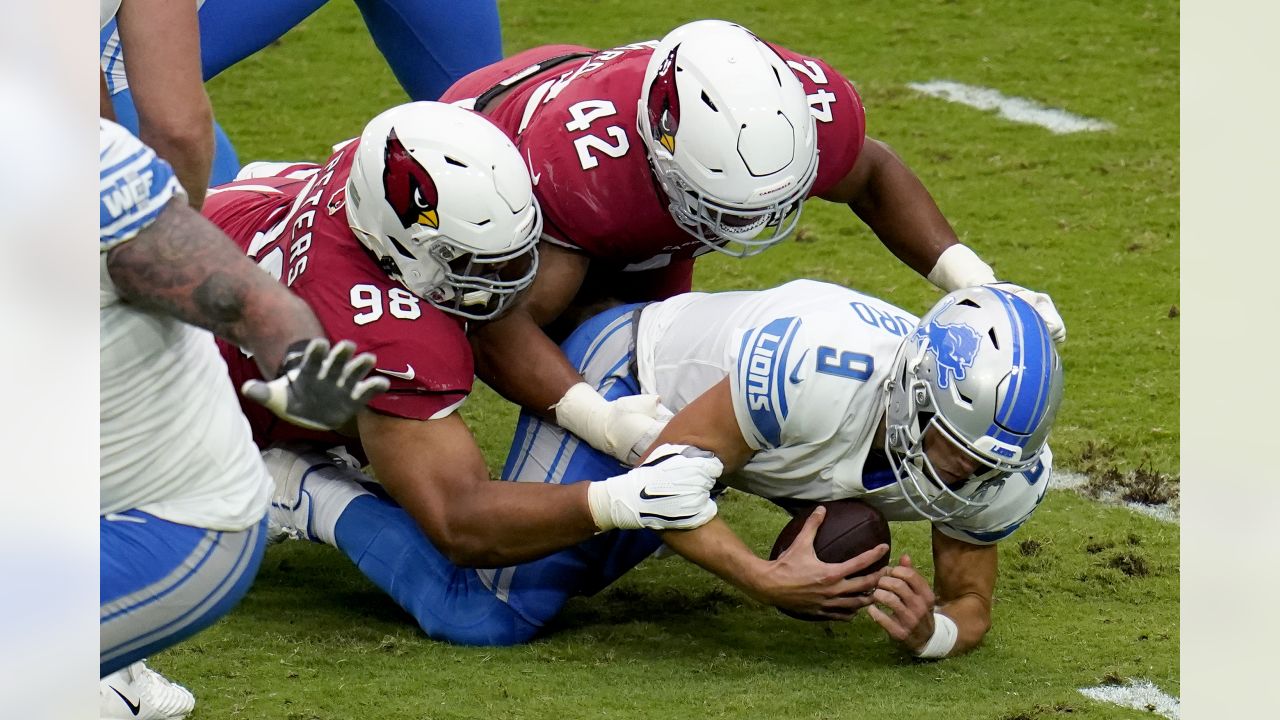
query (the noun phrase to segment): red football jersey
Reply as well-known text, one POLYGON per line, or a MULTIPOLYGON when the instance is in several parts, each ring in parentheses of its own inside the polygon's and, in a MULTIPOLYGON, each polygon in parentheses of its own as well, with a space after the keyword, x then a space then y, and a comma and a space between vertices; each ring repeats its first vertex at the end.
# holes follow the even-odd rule
MULTIPOLYGON (((628 300, 656 299, 689 289, 693 257, 709 249, 675 223, 651 170, 636 122, 644 72, 657 41, 646 41, 603 51, 568 45, 537 47, 476 71, 456 82, 441 99, 447 102, 480 97, 481 110, 511 137, 527 160, 545 219, 545 235, 551 240, 582 250, 594 259, 593 272, 610 266, 630 271, 668 269, 648 283, 649 297, 632 297, 628 300), (512 89, 492 103, 484 103, 485 93, 505 82, 512 89)), ((818 176, 809 196, 822 195, 850 172, 865 140, 865 117, 860 99, 849 81, 823 61, 771 45, 785 59, 805 89, 817 124, 819 156, 818 176)))
MULTIPOLYGON (((345 207, 345 185, 359 141, 353 141, 338 149, 324 165, 295 164, 281 170, 278 176, 238 181, 210 190, 202 212, 229 235, 250 257, 308 303, 330 338, 354 340, 358 352, 376 352, 378 372, 390 379, 389 391, 371 400, 369 407, 384 414, 423 421, 460 404, 473 387, 473 362, 463 320, 438 310, 389 277, 349 229, 345 207)), ((351 440, 335 433, 317 433, 288 424, 254 402, 241 400, 259 446, 290 439, 319 439, 339 445, 351 440)), ((255 361, 234 345, 218 340, 235 386, 261 376, 255 361)))

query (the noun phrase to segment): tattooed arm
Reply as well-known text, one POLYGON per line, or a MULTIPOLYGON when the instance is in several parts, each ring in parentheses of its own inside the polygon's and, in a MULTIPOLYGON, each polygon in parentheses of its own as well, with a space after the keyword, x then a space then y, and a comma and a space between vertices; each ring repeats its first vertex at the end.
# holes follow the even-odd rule
POLYGON ((133 305, 155 313, 167 315, 208 330, 252 352, 265 378, 273 377, 291 343, 301 340, 326 336, 311 309, 303 301, 256 266, 219 229, 189 207, 180 197, 169 201, 156 220, 131 239, 107 251, 107 269, 121 298, 133 305))

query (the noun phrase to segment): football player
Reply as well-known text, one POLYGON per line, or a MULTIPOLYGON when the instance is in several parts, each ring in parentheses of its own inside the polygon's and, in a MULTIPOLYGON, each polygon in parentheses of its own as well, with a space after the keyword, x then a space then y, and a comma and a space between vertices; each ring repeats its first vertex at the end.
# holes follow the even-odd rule
POLYGON ((140 664, 143 656, 173 644, 208 626, 238 602, 254 578, 263 547, 270 482, 209 331, 250 350, 266 377, 244 387, 245 393, 285 420, 323 429, 341 425, 388 382, 382 378, 364 379, 377 360, 371 354, 352 358, 353 345, 343 342, 330 349, 323 330, 306 304, 264 275, 220 232, 188 207, 171 166, 117 124, 100 121, 101 564, 100 673, 104 717, 178 717, 191 710, 192 697, 140 664))
MULTIPOLYGON (((420 528, 452 563, 494 566, 536 558, 614 528, 690 528, 706 523, 716 512, 708 493, 719 473, 719 461, 678 447, 662 461, 595 482, 564 486, 491 482, 484 459, 458 410, 473 386, 472 354, 466 337, 468 322, 498 317, 535 278, 541 217, 527 171, 513 145, 498 129, 475 113, 443 103, 421 102, 394 107, 369 121, 360 138, 341 143, 323 164, 255 164, 246 165, 244 180, 212 189, 204 212, 256 262, 310 304, 326 331, 354 340, 359 349, 378 353, 378 373, 389 379, 391 387, 338 432, 315 432, 286 425, 249 403, 244 408, 259 446, 306 441, 328 448, 343 445, 370 464, 380 484, 395 501, 394 514, 417 534, 420 528)), ((282 486, 279 511, 302 513, 306 533, 342 548, 374 581, 387 588, 392 578, 384 572, 402 552, 394 535, 364 521, 362 509, 376 498, 358 486, 316 483, 300 495, 282 486), (336 505, 348 510, 343 517, 326 509, 336 505)), ((257 378, 260 368, 233 343, 221 345, 233 381, 257 378)), ((653 397, 639 399, 639 405, 657 405, 653 397)))
POLYGON ((234 152, 221 129, 215 126, 210 102, 200 75, 199 34, 195 2, 170 2, 166 0, 100 0, 100 17, 104 40, 100 79, 100 116, 119 123, 150 146, 174 168, 193 208, 200 209, 214 166, 223 177, 231 177, 239 167, 234 152), (126 79, 120 48, 122 41, 132 47, 130 73, 126 79))
MULTIPOLYGON (((862 606, 905 648, 925 658, 969 651, 990 628, 998 543, 1030 517, 1047 490, 1052 458, 1046 440, 1062 396, 1062 367, 1047 326, 1030 304, 1002 290, 983 286, 952 291, 920 320, 884 301, 835 285, 801 279, 767 291, 682 295, 657 303, 619 306, 578 327, 562 348, 592 389, 611 400, 641 393, 660 395, 676 413, 655 442, 687 444, 712 451, 725 465, 724 484, 795 509, 806 504, 854 496, 874 505, 889 519, 933 522, 934 582, 932 588, 905 555, 898 566, 865 577, 845 579, 887 552, 883 545, 841 564, 822 564, 814 554, 811 541, 824 513, 814 512, 800 538, 775 561, 760 559, 719 519, 691 531, 610 533, 533 563, 493 570, 450 569, 427 540, 403 527, 394 531, 402 547, 392 594, 435 637, 461 642, 517 643, 531 638, 573 594, 595 592, 652 553, 663 543, 762 602, 801 614, 846 621, 862 606)), ((510 480, 561 485, 617 472, 625 465, 526 410, 520 420, 503 475, 510 480)), ((304 493, 312 483, 339 483, 332 461, 313 453, 292 457, 291 482, 304 493)), ((374 502, 364 509, 369 527, 395 527, 393 507, 379 525, 374 502)))
MULTIPOLYGON (((182 78, 183 84, 170 84, 171 89, 194 92, 195 87, 269 45, 324 5, 327 0, 192 0, 184 4, 157 0, 125 0, 118 23, 108 19, 121 0, 103 0, 103 28, 100 39, 101 63, 106 76, 104 94, 120 122, 134 130, 160 106, 171 113, 203 113, 209 148, 213 148, 212 185, 232 181, 240 166, 234 148, 218 123, 211 125, 207 97, 202 106, 179 102, 182 98, 156 94, 152 90, 169 78, 182 78), (138 46, 127 53, 130 73, 126 76, 124 47, 138 46)), ((372 38, 408 96, 414 100, 436 100, 448 86, 471 71, 499 60, 502 55, 500 23, 496 0, 356 0, 372 38)))
MULTIPOLYGON (((513 139, 528 164, 545 216, 540 277, 510 314, 473 332, 479 376, 509 399, 554 419, 595 446, 623 460, 635 460, 645 433, 607 438, 573 417, 590 417, 605 407, 544 331, 572 307, 590 306, 604 296, 627 301, 657 300, 690 289, 694 258, 712 250, 736 256, 755 255, 791 235, 806 199, 813 197, 848 205, 894 254, 945 291, 997 282, 993 270, 960 242, 920 181, 884 143, 866 137, 863 106, 851 83, 827 63, 763 41, 737 24, 705 19, 678 27, 660 41, 641 42, 601 51, 570 45, 544 46, 524 52, 464 77, 441 97, 484 113, 513 139)), ((1048 296, 1004 283, 1042 312, 1058 340, 1066 337, 1062 321, 1048 296)))

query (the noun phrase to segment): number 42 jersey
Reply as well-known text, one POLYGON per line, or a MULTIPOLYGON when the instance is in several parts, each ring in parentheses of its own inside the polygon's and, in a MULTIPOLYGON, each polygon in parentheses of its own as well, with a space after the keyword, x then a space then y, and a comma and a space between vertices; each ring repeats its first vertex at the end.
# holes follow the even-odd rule
MULTIPOLYGON (((666 406, 677 412, 727 376, 736 420, 745 442, 756 452, 738 473, 722 480, 732 487, 769 499, 817 501, 856 497, 876 507, 890 520, 921 520, 905 499, 882 453, 871 446, 885 412, 885 385, 899 346, 918 324, 916 317, 882 300, 837 285, 802 279, 766 291, 687 294, 645 307, 635 341, 641 391, 659 394, 666 406)), ((1031 515, 1047 488, 1051 455, 1046 447, 1036 468, 1007 479, 992 505, 972 517, 938 523, 939 530, 957 539, 974 544, 989 544, 1008 536, 1031 515)))
MULTIPOLYGON (((654 177, 636 125, 645 68, 658 41, 645 41, 601 51, 570 45, 543 46, 520 53, 462 78, 440 98, 447 103, 471 101, 511 138, 526 159, 545 220, 544 238, 583 251, 595 261, 634 271, 653 269, 683 262, 687 277, 663 295, 687 290, 692 270, 687 260, 709 249, 675 223, 654 177)), ((865 118, 861 101, 850 82, 823 61, 771 45, 788 64, 806 91, 816 123, 819 154, 818 176, 810 195, 822 195, 850 172, 865 140, 865 118)))

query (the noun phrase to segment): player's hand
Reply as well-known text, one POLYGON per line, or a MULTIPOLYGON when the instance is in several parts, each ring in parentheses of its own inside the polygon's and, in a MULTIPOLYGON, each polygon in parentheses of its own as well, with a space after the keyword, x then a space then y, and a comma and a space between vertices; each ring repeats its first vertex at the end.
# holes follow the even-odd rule
POLYGON ((791 545, 774 560, 767 563, 765 571, 757 577, 753 594, 760 601, 808 618, 844 621, 852 619, 857 610, 872 603, 869 593, 876 588, 880 572, 853 578, 849 576, 868 567, 888 552, 888 545, 881 544, 842 563, 825 563, 816 556, 813 542, 827 510, 819 505, 811 514, 791 545))
POLYGON ((600 530, 621 529, 687 530, 703 525, 715 516, 718 508, 710 496, 710 491, 723 470, 723 465, 712 453, 689 446, 664 444, 655 449, 648 461, 622 475, 605 480, 591 483, 588 489, 588 501, 595 523, 600 530))
POLYGON ((919 653, 933 636, 935 596, 928 582, 914 567, 909 556, 903 554, 899 565, 887 568, 880 577, 872 594, 875 604, 868 608, 868 613, 891 637, 913 653, 919 653))
POLYGON ((313 430, 332 430, 344 424, 371 399, 387 389, 390 381, 380 376, 365 378, 376 364, 376 355, 363 353, 353 358, 355 343, 345 340, 332 347, 326 338, 315 338, 294 343, 287 351, 276 378, 268 382, 249 379, 240 390, 246 397, 265 406, 278 416, 296 425, 313 430))
POLYGON ((603 398, 594 388, 584 382, 574 385, 553 407, 557 424, 581 438, 593 447, 627 464, 635 464, 661 432, 673 414, 662 405, 656 395, 638 395, 623 397, 610 401, 603 398))
POLYGON ((1048 294, 1034 291, 1009 282, 1001 281, 989 284, 989 286, 1012 294, 1027 302, 1034 308, 1044 321, 1051 336, 1056 343, 1063 343, 1066 338, 1065 324, 1053 301, 1048 294))

